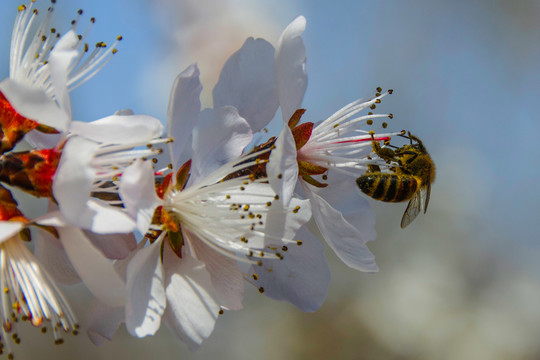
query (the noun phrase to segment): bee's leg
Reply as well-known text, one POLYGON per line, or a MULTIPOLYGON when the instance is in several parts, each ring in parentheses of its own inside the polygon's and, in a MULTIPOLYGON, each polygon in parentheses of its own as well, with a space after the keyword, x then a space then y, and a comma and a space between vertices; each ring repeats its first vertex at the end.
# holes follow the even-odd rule
POLYGON ((400 152, 399 155, 411 155, 411 157, 405 161, 407 162, 405 163, 409 164, 415 160, 417 158, 418 154, 418 153, 411 151, 402 151, 404 152, 400 152))
POLYGON ((371 135, 372 139, 372 143, 373 151, 381 158, 387 162, 396 161, 396 159, 395 152, 387 147, 383 148, 380 145, 374 138, 374 134, 372 133, 371 135))
POLYGON ((374 134, 372 131, 370 134, 371 136, 372 148, 374 152, 378 154, 381 148, 379 143, 376 140, 375 142, 374 134))

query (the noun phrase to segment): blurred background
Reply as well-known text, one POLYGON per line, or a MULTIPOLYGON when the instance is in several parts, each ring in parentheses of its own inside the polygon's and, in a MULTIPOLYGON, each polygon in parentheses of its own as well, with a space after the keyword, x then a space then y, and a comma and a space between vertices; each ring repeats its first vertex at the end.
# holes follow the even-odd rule
MULTIPOLYGON (((432 188, 430 209, 404 231, 398 226, 406 204, 371 203, 377 216, 378 239, 370 245, 381 270, 376 274, 355 273, 327 251, 333 277, 326 302, 317 313, 302 313, 290 304, 272 301, 248 286, 244 311, 226 313, 219 319, 214 332, 198 352, 191 352, 164 327, 154 338, 132 339, 122 327, 112 342, 97 348, 83 335, 66 338, 65 344, 55 348, 50 335, 42 336, 30 327, 20 329, 22 344, 16 348, 16 358, 99 359, 274 359, 540 359, 540 211, 536 209, 540 201, 540 146, 534 144, 539 134, 540 58, 540 3, 536 0, 410 1, 206 0, 106 0, 58 0, 55 25, 65 32, 78 7, 97 19, 89 38, 111 43, 119 33, 124 36, 117 55, 97 76, 71 94, 75 119, 90 121, 127 108, 164 119, 171 85, 176 74, 195 61, 199 64, 205 89, 204 104, 211 106, 211 92, 225 60, 250 36, 263 37, 275 45, 283 28, 300 13, 309 21, 303 38, 307 49, 309 85, 304 101, 309 121, 320 121, 354 99, 373 95, 377 86, 396 90, 378 109, 396 115, 390 125, 394 130, 409 129, 423 140, 437 166, 437 178, 432 188)), ((0 20, 0 79, 8 76, 10 34, 19 1, 4 0, 0 20)), ((84 323, 89 294, 82 286, 63 289, 84 323)), ((38 6, 47 8, 46 0, 37 0, 38 6)))

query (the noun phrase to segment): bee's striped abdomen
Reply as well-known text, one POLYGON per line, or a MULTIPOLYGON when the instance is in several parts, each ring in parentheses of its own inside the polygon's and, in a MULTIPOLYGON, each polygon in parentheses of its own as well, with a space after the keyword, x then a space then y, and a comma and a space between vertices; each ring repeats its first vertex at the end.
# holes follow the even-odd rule
POLYGON ((357 178, 357 183, 361 191, 367 195, 377 200, 388 202, 399 202, 407 200, 411 198, 418 188, 419 184, 416 178, 412 176, 404 175, 376 173, 370 173, 357 178))

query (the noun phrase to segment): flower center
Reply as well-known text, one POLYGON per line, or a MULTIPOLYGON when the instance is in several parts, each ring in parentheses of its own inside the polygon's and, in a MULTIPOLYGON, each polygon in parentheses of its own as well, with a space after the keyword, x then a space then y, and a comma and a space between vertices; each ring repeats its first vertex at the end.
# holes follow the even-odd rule
POLYGON ((53 178, 57 168, 61 153, 53 149, 42 149, 19 152, 11 152, 0 157, 0 181, 20 189, 37 197, 47 197, 52 198, 52 188, 53 178))
POLYGON ((48 133, 57 133, 57 131, 50 127, 38 123, 19 114, 12 106, 3 94, 0 91, 0 126, 1 130, 0 137, 0 154, 2 154, 13 149, 18 142, 22 139, 25 134, 32 130, 36 129, 41 132, 48 133))
MULTIPOLYGON (((314 178, 314 176, 322 175, 322 180, 326 181, 328 168, 332 168, 350 175, 356 175, 355 172, 364 171, 370 162, 369 155, 372 150, 372 141, 388 141, 394 135, 399 133, 382 133, 374 136, 376 130, 364 128, 373 126, 375 118, 393 118, 393 114, 375 114, 370 111, 367 115, 355 117, 355 115, 366 108, 375 109, 383 97, 392 93, 392 89, 381 95, 382 89, 378 88, 375 97, 367 101, 358 100, 344 107, 327 119, 316 125, 309 122, 298 124, 305 110, 301 109, 296 111, 289 123, 296 145, 299 171, 299 176, 308 183, 319 188, 329 185, 314 178)), ((382 122, 381 126, 384 130, 387 126, 387 122, 382 122)))

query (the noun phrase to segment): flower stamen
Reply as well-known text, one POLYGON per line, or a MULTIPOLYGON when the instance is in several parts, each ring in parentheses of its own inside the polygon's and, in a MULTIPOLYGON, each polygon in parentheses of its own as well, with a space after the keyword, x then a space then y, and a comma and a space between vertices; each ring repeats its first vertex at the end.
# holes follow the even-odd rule
MULTIPOLYGON (((19 6, 12 35, 10 55, 10 78, 25 84, 39 87, 55 100, 55 92, 52 85, 48 64, 50 54, 61 37, 60 33, 54 28, 49 27, 55 3, 53 1, 45 17, 39 25, 37 31, 33 32, 32 28, 39 15, 38 9, 33 9, 34 0, 26 6, 19 6)), ((88 45, 84 42, 95 18, 91 18, 90 23, 84 34, 77 36, 78 41, 74 48, 78 53, 77 57, 73 60, 67 70, 67 86, 69 91, 73 90, 91 78, 104 67, 117 51, 116 46, 123 38, 119 35, 113 45, 108 48, 104 42, 98 42, 93 52, 88 56, 88 45)), ((75 19, 71 21, 71 30, 75 32, 83 11, 79 10, 75 19)))
POLYGON ((48 274, 37 262, 34 256, 17 235, 0 244, 0 286, 3 290, 0 298, 2 323, 0 347, 4 347, 12 354, 8 334, 11 334, 11 340, 16 344, 20 343, 20 339, 15 331, 15 323, 27 320, 35 327, 42 327, 42 332, 46 332, 44 325, 44 320, 52 327, 55 343, 63 341, 59 332, 60 328, 67 333, 72 332, 76 334, 78 327, 76 319, 64 297, 48 274))

